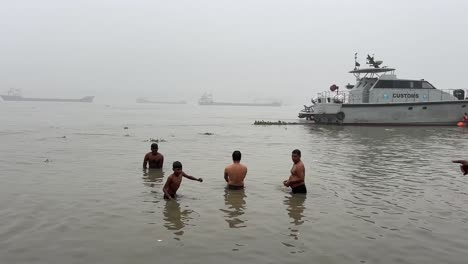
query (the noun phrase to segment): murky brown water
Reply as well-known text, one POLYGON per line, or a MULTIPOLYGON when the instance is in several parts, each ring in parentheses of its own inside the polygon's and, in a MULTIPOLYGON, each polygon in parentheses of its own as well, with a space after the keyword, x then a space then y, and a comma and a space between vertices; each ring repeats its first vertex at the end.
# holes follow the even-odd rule
POLYGON ((453 127, 406 127, 260 126, 251 125, 255 119, 295 121, 296 108, 267 108, 172 106, 29 103, 0 103, 0 172, 0 263, 302 263, 466 263, 466 250, 468 246, 468 177, 461 176, 458 167, 449 162, 453 159, 468 158, 468 129, 453 127), (293 196, 280 184, 288 175, 291 166, 290 153, 293 148, 301 148, 306 169, 307 196, 293 196), (180 160, 188 174, 205 178, 203 183, 184 179, 177 202, 164 202, 161 189, 174 160, 180 160), (243 151, 243 161, 249 168, 245 191, 226 191, 222 169, 231 162, 231 152, 236 149, 243 151), (167 160, 162 171, 142 171, 141 165, 144 154, 149 150, 149 138, 164 138, 159 148, 167 160))

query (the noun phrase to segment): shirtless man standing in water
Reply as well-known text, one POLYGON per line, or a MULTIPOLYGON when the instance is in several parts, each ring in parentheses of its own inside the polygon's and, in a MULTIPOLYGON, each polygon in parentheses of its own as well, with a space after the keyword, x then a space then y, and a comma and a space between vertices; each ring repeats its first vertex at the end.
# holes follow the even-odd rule
POLYGON ((305 184, 305 168, 303 163, 301 160, 301 154, 300 150, 296 149, 292 151, 292 160, 294 164, 291 170, 291 174, 288 180, 283 181, 284 186, 293 188, 292 189, 292 193, 307 193, 307 190, 305 184))
POLYGON ((158 144, 154 143, 151 146, 151 152, 149 152, 145 155, 143 163, 143 168, 146 169, 147 167, 148 162, 150 170, 152 168, 161 169, 163 166, 164 158, 162 154, 158 152, 158 144))
POLYGON ((240 163, 241 157, 241 152, 236 150, 232 154, 233 164, 230 165, 225 168, 224 173, 224 178, 225 180, 228 184, 228 188, 231 189, 237 190, 238 189, 243 189, 244 187, 244 180, 246 176, 247 172, 247 167, 244 165, 240 163))

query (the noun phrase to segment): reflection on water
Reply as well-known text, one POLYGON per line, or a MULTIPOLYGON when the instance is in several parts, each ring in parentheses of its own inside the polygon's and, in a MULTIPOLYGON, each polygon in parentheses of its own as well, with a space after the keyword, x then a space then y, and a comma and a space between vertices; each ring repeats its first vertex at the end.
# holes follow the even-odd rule
POLYGON ((303 218, 304 216, 304 211, 306 208, 304 204, 304 203, 306 199, 306 195, 304 194, 292 194, 294 195, 289 195, 285 196, 284 203, 284 204, 288 206, 286 210, 288 211, 288 214, 291 219, 291 223, 292 225, 288 228, 290 231, 290 236, 294 238, 296 240, 298 240, 299 233, 298 226, 302 225, 304 222, 303 218))
MULTIPOLYGON (((142 178, 144 182, 143 183, 144 185, 149 187, 154 188, 149 192, 153 194, 162 193, 162 189, 160 192, 160 188, 162 185, 163 181, 164 173, 162 169, 143 169, 143 176, 142 178)), ((161 198, 157 197, 154 195, 152 195, 152 199, 145 198, 144 202, 159 203, 161 199, 161 198)), ((150 210, 146 210, 146 212, 154 213, 154 209, 148 209, 150 210)), ((147 194, 147 191, 143 192, 147 194)))
POLYGON ((228 224, 230 228, 241 228, 246 227, 245 221, 240 218, 244 213, 246 203, 244 199, 246 197, 244 189, 240 190, 230 190, 226 187, 224 197, 226 208, 219 210, 226 213, 225 219, 228 224))
POLYGON ((164 225, 168 230, 175 231, 173 232, 177 236, 173 239, 180 240, 180 236, 184 235, 184 227, 188 225, 189 220, 191 220, 191 215, 193 211, 188 209, 181 210, 180 204, 176 201, 167 201, 163 212, 164 216, 164 221, 165 221, 164 225))
POLYGON ((143 175, 144 185, 151 187, 155 187, 157 185, 159 186, 163 182, 164 174, 163 170, 161 169, 143 169, 143 175))

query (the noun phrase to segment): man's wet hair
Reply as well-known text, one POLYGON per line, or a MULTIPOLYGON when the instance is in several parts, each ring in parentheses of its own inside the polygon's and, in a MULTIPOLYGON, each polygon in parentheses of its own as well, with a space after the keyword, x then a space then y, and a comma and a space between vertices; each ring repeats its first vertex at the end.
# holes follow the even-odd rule
POLYGON ((295 154, 299 156, 300 158, 301 156, 301 151, 298 149, 294 149, 292 152, 292 154, 295 154))
POLYGON ((158 144, 156 143, 152 143, 151 145, 151 149, 158 149, 158 144))
POLYGON ((182 169, 182 163, 180 161, 177 161, 173 162, 173 169, 182 169))
POLYGON ((240 161, 241 159, 241 152, 237 150, 232 153, 232 157, 233 161, 240 161))

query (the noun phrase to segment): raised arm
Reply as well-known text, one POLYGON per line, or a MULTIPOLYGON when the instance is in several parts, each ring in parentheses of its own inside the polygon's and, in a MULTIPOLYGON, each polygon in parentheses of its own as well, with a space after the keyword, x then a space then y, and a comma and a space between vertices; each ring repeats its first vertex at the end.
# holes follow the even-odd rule
POLYGON ((147 164, 149 160, 149 156, 147 153, 144 158, 143 164, 143 168, 146 169, 147 168, 147 164))
POLYGON ((466 166, 468 166, 468 160, 454 160, 451 162, 455 163, 459 163, 462 164, 466 166))
POLYGON ((196 178, 187 174, 184 172, 182 172, 182 176, 191 180, 193 180, 201 182, 203 181, 202 178, 196 178))

